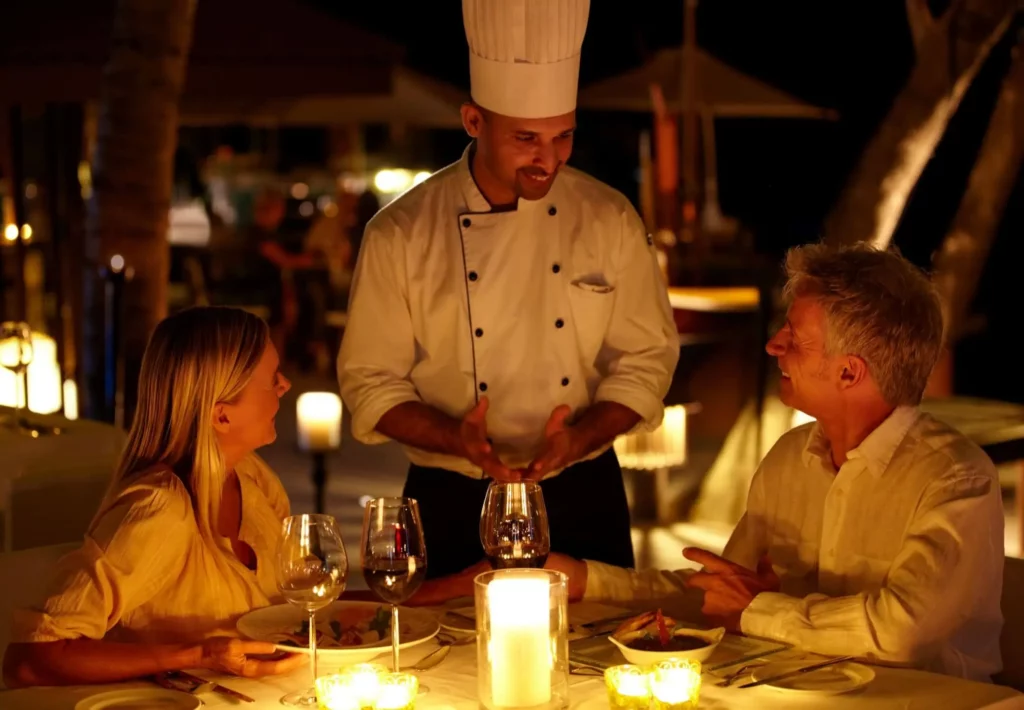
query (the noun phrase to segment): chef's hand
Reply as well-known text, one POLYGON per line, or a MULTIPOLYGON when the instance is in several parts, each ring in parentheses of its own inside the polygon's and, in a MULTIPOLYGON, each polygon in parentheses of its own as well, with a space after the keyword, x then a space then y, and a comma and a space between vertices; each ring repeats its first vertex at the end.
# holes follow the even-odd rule
POLYGON ((488 475, 496 480, 504 482, 512 482, 520 480, 519 473, 509 468, 494 454, 492 445, 487 439, 486 416, 489 404, 487 397, 483 396, 474 408, 467 413, 462 420, 460 427, 461 445, 461 455, 472 463, 478 466, 488 475))
POLYGON ((535 481, 541 479, 549 472, 563 468, 580 458, 579 446, 574 434, 572 427, 566 424, 566 419, 570 416, 572 411, 568 405, 561 405, 553 410, 545 427, 545 444, 541 451, 529 466, 522 473, 523 480, 535 481))

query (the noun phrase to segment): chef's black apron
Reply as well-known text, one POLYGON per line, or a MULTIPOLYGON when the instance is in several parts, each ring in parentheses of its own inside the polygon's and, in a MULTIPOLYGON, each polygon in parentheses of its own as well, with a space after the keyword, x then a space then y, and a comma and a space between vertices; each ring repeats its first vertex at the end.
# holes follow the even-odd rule
MULTIPOLYGON (((614 450, 610 448, 596 458, 574 464, 555 477, 540 481, 550 526, 551 550, 579 559, 587 559, 630 568, 635 566, 630 529, 630 517, 621 470, 614 450)), ((413 464, 410 468, 403 495, 418 500, 424 529, 428 560, 427 579, 433 579, 462 571, 484 559, 479 532, 480 515, 490 479, 477 480, 455 472, 413 464)))

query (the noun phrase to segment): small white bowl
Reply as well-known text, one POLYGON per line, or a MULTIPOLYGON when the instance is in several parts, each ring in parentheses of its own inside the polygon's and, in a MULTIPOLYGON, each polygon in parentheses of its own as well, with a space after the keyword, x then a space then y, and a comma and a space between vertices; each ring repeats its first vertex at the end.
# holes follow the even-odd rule
POLYGON ((609 640, 618 647, 621 653, 630 664, 645 667, 672 658, 698 661, 702 663, 710 657, 727 632, 724 627, 707 630, 695 629, 677 629, 673 635, 682 635, 695 637, 705 641, 709 644, 702 648, 685 651, 649 651, 633 649, 609 635, 609 640))

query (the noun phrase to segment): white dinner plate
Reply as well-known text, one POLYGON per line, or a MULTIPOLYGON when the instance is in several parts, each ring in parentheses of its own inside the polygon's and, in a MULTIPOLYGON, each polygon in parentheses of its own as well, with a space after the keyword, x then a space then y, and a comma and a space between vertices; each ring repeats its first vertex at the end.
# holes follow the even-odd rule
MULTIPOLYGON (((864 687, 874 680, 875 674, 871 667, 853 662, 845 662, 788 678, 766 683, 763 687, 795 695, 835 695, 852 692, 864 687)), ((752 681, 758 681, 811 665, 811 660, 769 663, 757 668, 751 674, 752 681)))
MULTIPOLYGON (((309 646, 299 647, 275 642, 275 635, 292 631, 307 618, 306 612, 297 606, 289 604, 281 604, 258 609, 241 616, 236 625, 239 632, 250 639, 273 642, 279 650, 295 653, 309 653, 309 646)), ((433 638, 439 632, 440 627, 434 613, 423 609, 399 607, 400 626, 409 628, 409 632, 401 634, 399 649, 405 649, 422 644, 433 638)), ((330 648, 318 649, 318 658, 344 665, 363 663, 390 651, 390 639, 382 639, 373 643, 342 648, 330 648)), ((368 608, 389 607, 376 602, 338 601, 317 612, 318 618, 332 617, 345 608, 368 608)))
POLYGON ((184 692, 159 688, 134 688, 101 693, 86 698, 75 704, 75 710, 194 710, 203 707, 203 702, 197 697, 184 692))

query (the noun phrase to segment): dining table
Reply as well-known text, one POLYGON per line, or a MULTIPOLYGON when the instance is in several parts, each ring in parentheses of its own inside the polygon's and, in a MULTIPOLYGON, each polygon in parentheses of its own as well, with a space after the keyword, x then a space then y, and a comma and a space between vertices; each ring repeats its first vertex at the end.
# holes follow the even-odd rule
POLYGON ((70 420, 59 415, 30 413, 30 422, 60 432, 30 436, 9 425, 16 415, 13 409, 0 406, 0 516, 2 520, 0 550, 5 552, 81 540, 111 478, 127 438, 124 430, 107 423, 82 419, 70 420))
MULTIPOLYGON (((874 680, 855 692, 831 696, 814 696, 795 699, 771 686, 740 688, 741 682, 725 688, 717 684, 737 667, 718 668, 713 655, 705 664, 698 708, 709 710, 781 710, 795 707, 808 708, 894 710, 975 710, 1006 702, 1024 701, 1024 696, 1011 688, 913 669, 873 666, 874 680)), ((475 710, 479 709, 476 642, 452 646, 443 661, 429 669, 415 674, 428 689, 414 700, 416 710, 475 710)), ((254 700, 246 703, 220 693, 204 692, 200 697, 208 708, 234 707, 267 710, 281 707, 280 698, 289 692, 310 686, 310 670, 305 666, 285 675, 249 679, 196 670, 194 674, 217 682, 254 700)), ((0 707, 4 710, 74 710, 77 704, 100 693, 135 687, 156 687, 147 680, 96 686, 45 687, 0 691, 0 707)), ((605 710, 610 704, 601 671, 574 665, 570 674, 568 708, 575 710, 605 710)), ((647 609, 651 604, 597 605, 587 601, 569 606, 569 620, 620 615, 647 609)), ((402 651, 401 666, 407 668, 440 646, 435 640, 402 651)), ((573 644, 582 639, 592 644, 600 639, 577 628, 570 636, 570 661, 573 644)), ((433 609, 441 617, 460 605, 458 600, 433 609)), ((385 646, 376 662, 390 666, 390 648, 385 646)), ((807 655, 789 648, 778 655, 787 660, 807 655)), ((321 675, 337 671, 320 660, 321 675)), ((472 600, 461 600, 461 605, 472 604, 472 600)))

